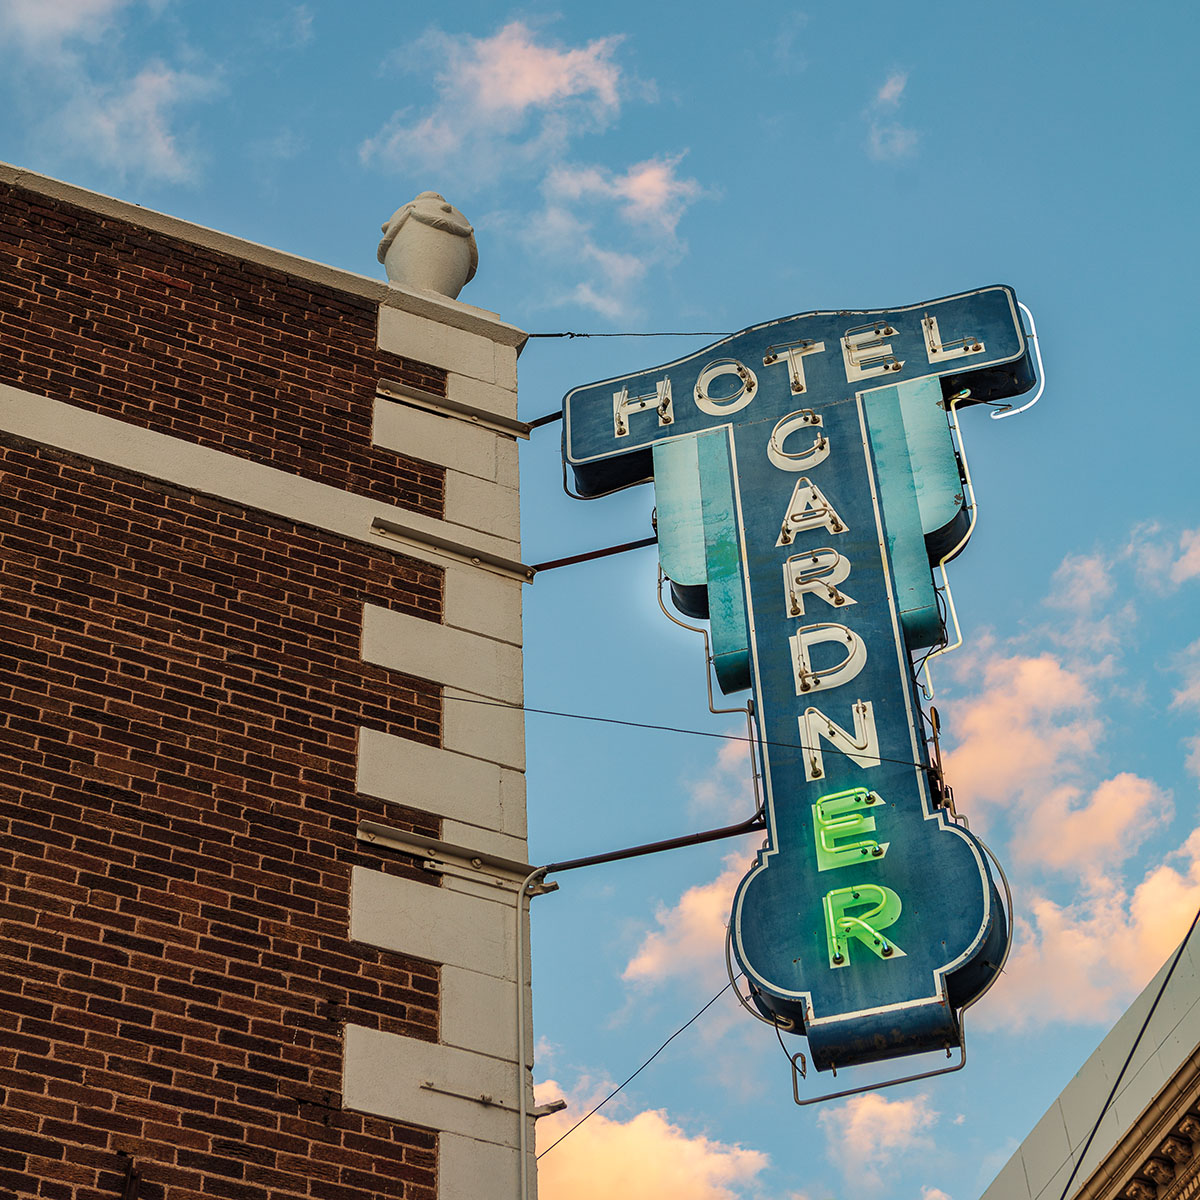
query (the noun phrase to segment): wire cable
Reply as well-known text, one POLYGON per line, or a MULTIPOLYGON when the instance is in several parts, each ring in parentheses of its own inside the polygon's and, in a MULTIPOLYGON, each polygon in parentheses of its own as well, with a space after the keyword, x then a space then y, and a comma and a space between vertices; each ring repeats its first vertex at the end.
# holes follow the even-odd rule
POLYGON ((538 338, 566 338, 570 339, 585 338, 635 337, 640 338, 663 337, 696 337, 701 336, 728 337, 732 335, 726 331, 691 331, 689 332, 569 332, 533 333, 528 335, 529 339, 538 338))
POLYGON ((733 985, 731 981, 719 990, 699 1011, 662 1043, 654 1053, 625 1080, 583 1117, 573 1125, 545 1150, 535 1156, 540 1160, 611 1100, 657 1058, 666 1047, 689 1027, 733 985))
POLYGON ((1177 950, 1150 1008, 1145 1017, 1113 1085, 1096 1118, 1089 1134, 1061 1194, 1060 1200, 1066 1199, 1078 1171, 1084 1160, 1144 1035, 1192 934, 1200 920, 1200 909, 1198 909, 1184 938, 1177 950))
MULTIPOLYGON (((668 732, 726 740, 754 743, 756 739, 741 735, 698 730, 553 710, 548 710, 453 693, 444 693, 444 699, 505 708, 538 715, 546 715, 648 730, 668 732)), ((902 758, 866 754, 856 751, 855 757, 875 762, 909 766, 924 770, 928 769, 930 764, 902 758)), ((759 744, 781 748, 820 751, 820 745, 816 745, 759 739, 759 744)))

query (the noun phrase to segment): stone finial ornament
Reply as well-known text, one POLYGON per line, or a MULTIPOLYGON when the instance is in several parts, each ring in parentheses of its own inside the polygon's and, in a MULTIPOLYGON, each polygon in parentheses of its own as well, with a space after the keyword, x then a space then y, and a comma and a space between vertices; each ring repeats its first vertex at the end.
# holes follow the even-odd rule
POLYGON ((381 228, 384 234, 378 248, 378 260, 384 264, 390 282, 429 290, 454 298, 475 275, 478 263, 478 255, 473 228, 463 214, 436 192, 426 191, 397 210, 381 228))

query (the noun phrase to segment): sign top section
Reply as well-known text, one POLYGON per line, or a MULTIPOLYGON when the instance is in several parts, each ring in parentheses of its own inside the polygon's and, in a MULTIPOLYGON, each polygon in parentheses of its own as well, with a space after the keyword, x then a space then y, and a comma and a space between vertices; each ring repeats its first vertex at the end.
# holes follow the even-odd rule
POLYGON ((815 409, 879 387, 931 376, 940 377, 944 396, 970 389, 968 403, 1007 399, 1029 389, 1036 380, 1013 288, 997 285, 900 308, 810 312, 755 325, 672 363, 573 389, 564 399, 563 458, 573 469, 580 495, 594 497, 651 479, 653 443, 727 425, 779 418, 800 408, 815 409))

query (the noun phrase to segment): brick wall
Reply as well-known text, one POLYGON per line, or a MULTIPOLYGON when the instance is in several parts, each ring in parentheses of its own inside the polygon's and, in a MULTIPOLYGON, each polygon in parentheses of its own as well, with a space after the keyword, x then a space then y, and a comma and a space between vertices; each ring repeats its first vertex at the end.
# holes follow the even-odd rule
MULTIPOLYGON (((118 1200, 126 1154, 142 1169, 141 1200, 434 1197, 436 1134, 340 1110, 341 1028, 345 1020, 431 1041, 437 1037, 439 968, 347 941, 349 870, 355 863, 427 879, 414 865, 361 848, 354 836, 360 818, 384 819, 383 804, 355 793, 356 728, 362 724, 435 745, 440 740, 441 700, 437 686, 359 661, 363 599, 438 621, 443 579, 435 567, 19 442, 0 439, 0 738, 0 1090, 0 1196, 118 1200)), ((387 823, 438 836, 438 818, 388 805, 387 823)))
POLYGON ((437 517, 444 515, 444 469, 371 445, 372 404, 377 381, 386 376, 445 396, 444 370, 376 350, 376 306, 371 302, 0 183, 0 382, 89 409, 437 517))

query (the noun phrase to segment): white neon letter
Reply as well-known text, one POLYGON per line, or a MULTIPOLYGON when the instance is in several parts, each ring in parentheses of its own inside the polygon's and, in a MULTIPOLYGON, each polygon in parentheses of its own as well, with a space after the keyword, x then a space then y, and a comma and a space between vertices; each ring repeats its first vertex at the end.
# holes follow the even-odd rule
POLYGON ((983 352, 986 348, 980 339, 969 335, 948 344, 942 342, 937 318, 926 314, 922 320, 922 326, 925 338, 928 361, 932 364, 983 352))
POLYGON ((847 527, 820 489, 805 476, 801 476, 797 481, 781 525, 781 532, 775 546, 792 545, 797 532, 820 527, 835 535, 847 532, 847 527))
POLYGON ((905 363, 894 356, 891 344, 884 339, 895 334, 896 330, 886 322, 881 322, 848 330, 841 339, 842 349, 847 381, 853 382, 900 370, 905 363))
POLYGON ((866 647, 861 637, 845 626, 834 623, 821 623, 799 628, 789 639, 791 649, 797 695, 837 687, 849 682, 861 672, 867 661, 866 647), (830 643, 840 645, 846 652, 844 659, 832 667, 814 670, 811 663, 810 647, 830 643))
POLYGON ((708 364, 700 373, 694 388, 694 399, 698 408, 709 415, 720 416, 735 413, 750 404, 754 397, 757 386, 757 379, 753 371, 737 360, 731 359, 721 359, 708 364), (730 395, 714 399, 709 396, 708 387, 715 379, 728 375, 736 376, 739 381, 739 388, 730 395))
POLYGON ((629 435, 629 414, 655 408, 658 414, 658 423, 660 427, 667 426, 673 423, 673 410, 670 378, 666 377, 656 383, 656 390, 654 394, 630 397, 627 388, 623 385, 621 391, 613 393, 613 412, 615 436, 624 437, 629 435))
POLYGON ((767 456, 771 463, 782 471, 799 472, 814 467, 824 461, 829 455, 829 441, 820 429, 823 425, 822 417, 807 409, 785 416, 774 427, 767 446, 767 456), (818 432, 811 446, 796 452, 788 452, 783 445, 790 434, 805 428, 817 428, 818 432))
POLYGON ((805 611, 804 593, 816 595, 827 603, 836 607, 855 604, 854 598, 840 591, 837 586, 847 578, 851 569, 851 562, 832 548, 822 548, 789 557, 783 565, 785 594, 788 616, 803 616, 805 611))
POLYGON ((789 344, 768 347, 763 360, 763 366, 770 366, 780 362, 779 351, 783 351, 789 368, 790 386, 792 394, 800 394, 806 392, 806 382, 803 361, 804 356, 825 352, 824 342, 815 343, 808 338, 789 344))
POLYGON ((823 778, 825 773, 820 738, 825 738, 835 750, 843 754, 863 770, 880 766, 878 740, 872 702, 856 700, 853 710, 854 734, 850 734, 817 708, 809 706, 798 720, 801 743, 805 752, 805 777, 808 782, 823 778))

